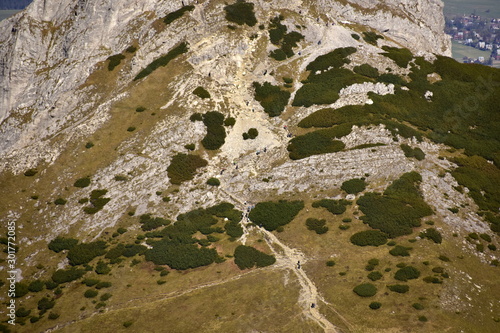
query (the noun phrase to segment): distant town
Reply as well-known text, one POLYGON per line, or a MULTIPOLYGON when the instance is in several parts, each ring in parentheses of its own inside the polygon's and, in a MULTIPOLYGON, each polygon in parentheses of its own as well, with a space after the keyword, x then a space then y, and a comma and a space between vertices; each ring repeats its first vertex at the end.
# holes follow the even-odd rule
POLYGON ((457 16, 450 18, 446 18, 445 32, 453 38, 451 39, 458 43, 475 48, 479 50, 489 52, 489 56, 480 56, 476 58, 468 57, 464 56, 462 59, 464 63, 481 63, 481 64, 497 66, 500 64, 500 18, 484 18, 479 15, 471 14, 469 15, 457 16))

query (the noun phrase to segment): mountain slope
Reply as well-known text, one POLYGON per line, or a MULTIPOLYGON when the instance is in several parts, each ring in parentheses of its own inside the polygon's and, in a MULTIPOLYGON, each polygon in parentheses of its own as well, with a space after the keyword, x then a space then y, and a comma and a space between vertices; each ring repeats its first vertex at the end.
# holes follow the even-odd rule
POLYGON ((449 43, 443 33, 440 1, 397 2, 381 1, 376 6, 364 1, 265 1, 226 3, 219 1, 173 3, 165 1, 59 1, 55 4, 35 0, 25 11, 1 24, 2 98, 2 221, 15 221, 19 248, 16 274, 19 279, 17 309, 24 308, 17 316, 18 331, 163 331, 287 331, 307 332, 450 331, 492 332, 497 329, 498 291, 496 285, 499 208, 498 70, 458 64, 441 55, 449 55, 449 43))

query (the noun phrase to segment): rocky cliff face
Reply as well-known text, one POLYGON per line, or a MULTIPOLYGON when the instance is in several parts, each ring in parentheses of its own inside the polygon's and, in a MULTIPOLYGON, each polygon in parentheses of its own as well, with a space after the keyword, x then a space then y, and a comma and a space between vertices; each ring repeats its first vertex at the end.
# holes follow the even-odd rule
MULTIPOLYGON (((73 126, 110 98, 89 92, 91 87, 83 85, 99 63, 111 55, 122 51, 136 40, 142 46, 132 61, 130 72, 122 78, 121 84, 125 83, 147 64, 181 40, 188 39, 192 45, 196 45, 215 33, 224 25, 222 5, 211 1, 193 3, 196 8, 184 27, 179 26, 163 31, 157 31, 154 22, 180 7, 181 3, 168 1, 84 1, 59 0, 53 2, 35 1, 24 11, 0 25, 0 87, 0 116, 2 137, 1 152, 4 158, 18 156, 25 166, 34 164, 36 159, 25 161, 26 155, 39 157, 47 161, 53 159, 42 152, 58 150, 43 143, 65 129, 73 126)), ((449 43, 442 32, 443 20, 440 1, 397 2, 383 1, 375 3, 368 1, 275 1, 271 2, 256 2, 256 10, 259 20, 266 20, 272 11, 286 10, 306 18, 303 23, 307 23, 308 41, 316 43, 320 40, 334 39, 335 28, 327 29, 328 25, 336 23, 344 26, 365 25, 413 51, 446 54, 450 52, 449 43)), ((236 45, 205 49, 205 56, 216 58, 248 47, 247 41, 236 45)), ((199 62, 202 56, 193 51, 193 58, 199 62)), ((225 67, 229 64, 218 64, 225 67)))

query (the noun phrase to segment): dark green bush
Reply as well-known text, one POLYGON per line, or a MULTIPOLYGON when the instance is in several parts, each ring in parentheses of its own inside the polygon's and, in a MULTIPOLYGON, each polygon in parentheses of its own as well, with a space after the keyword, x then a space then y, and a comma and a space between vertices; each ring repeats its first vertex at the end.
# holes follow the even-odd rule
POLYGON ((136 112, 139 112, 140 113, 145 111, 146 109, 145 107, 141 106, 140 106, 136 108, 136 112))
POLYGON ((77 265, 87 264, 93 259, 98 256, 103 256, 106 252, 106 242, 102 241, 96 241, 89 243, 83 243, 76 245, 69 250, 67 256, 70 264, 74 266, 77 265))
POLYGON ((132 132, 136 130, 136 127, 132 126, 128 127, 127 130, 128 132, 132 132))
POLYGON ((139 221, 141 224, 141 229, 144 231, 150 231, 162 226, 170 225, 171 221, 158 217, 152 217, 151 214, 144 214, 140 216, 139 221))
POLYGON ((365 215, 361 219, 374 229, 378 229, 384 232, 391 238, 412 233, 412 228, 420 226, 420 219, 433 213, 432 209, 424 201, 418 188, 418 185, 421 180, 421 176, 415 172, 411 172, 402 175, 399 179, 393 182, 385 191, 383 195, 375 193, 367 193, 357 200, 360 209, 365 215))
POLYGON ((379 73, 377 69, 373 67, 368 64, 363 64, 359 66, 355 66, 353 69, 354 72, 360 75, 372 78, 377 78, 379 75, 379 73))
POLYGON ((92 142, 88 142, 85 144, 85 148, 88 149, 92 148, 94 145, 92 142))
POLYGON ((133 323, 133 321, 131 320, 127 321, 126 320, 123 324, 124 327, 126 328, 130 327, 133 323))
POLYGON ((405 144, 401 144, 400 146, 404 153, 406 157, 410 158, 413 157, 420 161, 424 159, 425 157, 425 153, 419 148, 414 148, 414 149, 409 146, 405 144))
POLYGON ((97 283, 95 287, 97 289, 99 289, 108 288, 112 286, 112 283, 110 282, 104 281, 100 281, 102 282, 97 283))
POLYGON ((382 304, 379 302, 373 302, 369 304, 369 307, 374 310, 375 310, 380 308, 382 304))
POLYGON ((437 258, 440 260, 445 262, 449 262, 451 261, 447 256, 441 255, 437 258))
POLYGON ((135 46, 129 46, 125 51, 128 53, 135 53, 137 49, 135 46))
POLYGON ((51 280, 47 280, 49 281, 45 281, 45 285, 48 290, 52 290, 58 287, 59 284, 51 280))
POLYGON ((418 320, 422 322, 427 322, 428 320, 426 316, 420 316, 419 315, 418 320))
POLYGON ((216 178, 212 177, 213 178, 209 178, 206 183, 211 186, 219 186, 220 184, 220 180, 216 178))
POLYGON ((64 270, 65 269, 60 269, 56 271, 52 274, 52 279, 55 283, 60 284, 73 281, 78 279, 82 277, 86 272, 84 269, 78 269, 75 267, 71 267, 71 268, 64 270))
POLYGON ((345 87, 353 84, 366 82, 372 79, 356 74, 349 70, 344 68, 333 68, 323 72, 318 73, 315 71, 310 73, 306 82, 296 93, 296 94, 291 106, 302 106, 309 107, 313 105, 328 104, 334 103, 339 97, 340 90, 345 87))
POLYGON ((432 270, 432 272, 441 274, 442 273, 444 272, 444 268, 442 267, 434 267, 432 270))
POLYGON ((360 36, 357 34, 351 34, 351 37, 356 40, 360 40, 360 36))
POLYGON ((195 144, 186 144, 184 147, 189 150, 191 151, 195 150, 196 147, 195 144))
POLYGON ((382 278, 383 276, 380 272, 376 271, 373 271, 369 273, 367 277, 371 280, 374 281, 376 281, 382 278))
POLYGON ((237 2, 233 4, 224 6, 224 9, 226 13, 225 17, 228 21, 233 22, 239 25, 247 24, 247 25, 252 27, 256 25, 257 21, 254 11, 254 4, 249 2, 245 2, 244 0, 237 0, 237 2))
POLYGON ((102 275, 109 274, 111 270, 111 268, 104 262, 100 260, 97 264, 95 270, 96 273, 102 275))
POLYGON ((326 262, 326 266, 331 267, 335 266, 335 264, 336 264, 334 260, 329 260, 326 262))
POLYGON ((213 112, 208 112, 203 115, 203 122, 207 128, 207 132, 206 136, 201 140, 202 144, 206 149, 211 150, 215 150, 220 148, 224 144, 226 135, 224 127, 223 128, 224 117, 222 114, 216 111, 211 111, 213 112))
POLYGON ((379 230, 367 230, 365 231, 358 232, 351 236, 350 240, 354 245, 363 246, 377 246, 384 245, 387 241, 387 235, 379 230))
POLYGON ((83 209, 85 213, 90 214, 94 214, 101 210, 111 199, 109 198, 103 198, 103 197, 107 192, 107 190, 103 189, 101 190, 93 190, 91 193, 89 201, 90 201, 91 206, 85 207, 83 209))
POLYGON ((163 20, 164 24, 168 25, 169 24, 173 22, 175 20, 183 16, 184 13, 194 10, 195 7, 191 5, 187 5, 189 6, 184 6, 178 10, 170 13, 165 16, 163 20))
POLYGON ((179 244, 170 241, 162 240, 152 244, 153 248, 146 251, 145 256, 146 260, 151 261, 157 265, 167 265, 173 269, 184 270, 208 265, 214 262, 217 256, 217 253, 215 249, 210 249, 203 247, 199 248, 195 245, 191 244, 179 244))
POLYGON ((97 279, 87 278, 83 280, 82 279, 82 284, 84 284, 88 287, 91 287, 98 284, 101 281, 97 279))
POLYGON ((38 173, 38 171, 39 170, 35 169, 31 168, 33 169, 28 169, 25 173, 24 171, 24 176, 31 177, 38 173))
POLYGON ((53 308, 55 304, 55 300, 54 299, 50 299, 46 297, 43 297, 38 301, 37 306, 38 310, 39 310, 44 313, 48 310, 53 308))
POLYGON ((54 204, 59 205, 65 205, 67 202, 68 201, 62 198, 57 198, 54 202, 54 204))
POLYGON ((409 287, 408 285, 404 285, 396 284, 394 285, 389 285, 387 286, 389 290, 394 292, 401 293, 405 293, 409 291, 409 287))
POLYGON ((60 315, 56 313, 52 312, 50 314, 49 312, 48 319, 53 320, 58 319, 60 315))
POLYGON ((427 283, 440 284, 442 283, 442 280, 436 277, 430 276, 426 276, 428 277, 423 278, 423 281, 427 283))
POLYGON ((98 291, 97 291, 93 289, 89 289, 85 291, 84 296, 87 298, 93 298, 97 296, 98 295, 98 291))
POLYGON ((45 283, 43 281, 39 280, 34 280, 36 281, 32 281, 28 286, 28 290, 32 292, 37 292, 41 291, 45 287, 45 283))
POLYGON ((377 79, 378 82, 382 82, 382 83, 398 85, 402 86, 406 84, 406 81, 402 78, 400 76, 388 73, 383 73, 385 74, 381 74, 377 79))
POLYGON ((134 81, 141 79, 147 76, 160 67, 165 66, 172 60, 178 56, 182 54, 187 52, 188 48, 188 43, 184 42, 179 45, 171 50, 165 55, 155 60, 151 63, 144 69, 135 76, 134 81))
POLYGON ((193 179, 197 169, 201 167, 205 167, 208 162, 197 155, 188 155, 180 153, 173 157, 169 166, 167 169, 168 175, 171 183, 179 185, 183 182, 193 179))
POLYGON ((285 18, 281 15, 272 19, 269 28, 270 28, 269 33, 271 43, 275 45, 280 47, 280 48, 271 52, 270 56, 276 60, 280 61, 293 56, 294 55, 293 48, 298 46, 297 44, 299 41, 305 39, 303 35, 295 31, 287 33, 287 27, 280 22, 285 18))
POLYGON ((418 303, 413 303, 412 306, 414 309, 419 310, 423 310, 424 308, 424 306, 422 304, 418 303))
POLYGON ((372 44, 376 46, 377 44, 377 40, 379 39, 383 39, 383 36, 379 35, 374 32, 363 32, 363 39, 368 43, 372 44))
POLYGON ((64 250, 69 250, 75 246, 77 245, 78 241, 77 239, 70 238, 66 238, 58 236, 58 237, 49 242, 48 247, 51 250, 57 253, 58 253, 64 250))
POLYGON ((31 310, 28 310, 23 307, 21 307, 16 310, 16 317, 23 318, 29 316, 31 312, 31 310))
POLYGON ((281 90, 278 86, 274 86, 268 82, 264 82, 262 85, 258 82, 254 82, 253 86, 255 90, 255 98, 261 105, 266 113, 271 117, 275 117, 280 115, 283 111, 287 104, 290 97, 290 92, 283 90, 281 90))
POLYGON ((412 279, 416 279, 420 277, 420 271, 414 267, 410 266, 406 266, 396 271, 394 278, 397 280, 406 282, 408 280, 412 279))
POLYGON ((491 236, 485 233, 482 233, 478 236, 482 239, 487 242, 491 242, 492 240, 491 236))
POLYGON ((29 285, 23 282, 16 282, 15 285, 15 298, 19 298, 25 296, 29 291, 28 286, 29 285))
POLYGON ((226 223, 224 228, 225 228, 226 233, 231 237, 236 238, 241 237, 243 234, 243 230, 239 223, 237 222, 230 222, 226 223))
POLYGON ((203 121, 203 115, 199 113, 193 113, 190 117, 190 121, 192 122, 199 121, 203 121))
POLYGON ((420 237, 429 239, 433 241, 435 243, 440 244, 442 241, 442 237, 441 233, 434 228, 429 228, 420 233, 420 237))
POLYGON ((398 245, 397 244, 394 248, 389 251, 390 254, 394 256, 410 256, 409 250, 413 249, 410 247, 406 247, 398 245))
POLYGON ((343 183, 341 187, 342 190, 349 194, 356 194, 365 190, 367 184, 364 179, 360 179, 356 178, 343 182, 343 183))
POLYGON ((251 268, 255 266, 259 267, 263 267, 268 266, 274 264, 276 260, 274 256, 266 254, 254 248, 249 246, 239 245, 235 250, 234 254, 235 262, 241 270, 251 268))
POLYGON ((281 200, 277 202, 262 202, 257 204, 254 209, 252 209, 249 215, 249 219, 256 224, 263 227, 267 230, 272 231, 291 222, 294 218, 304 207, 304 203, 301 201, 289 201, 281 200))
POLYGON ((82 178, 76 180, 73 186, 81 188, 84 188, 90 185, 91 181, 89 176, 82 178))
POLYGON ((326 208, 329 212, 335 215, 339 215, 343 214, 346 210, 346 206, 350 205, 351 201, 346 200, 342 199, 338 200, 324 199, 321 200, 312 202, 312 206, 315 208, 322 207, 326 208))
POLYGON ((108 69, 109 71, 113 71, 115 67, 117 67, 121 62, 121 60, 125 59, 125 57, 124 55, 120 53, 121 54, 116 54, 109 57, 108 58, 107 60, 109 61, 108 65, 108 69))
POLYGON ((324 219, 320 220, 313 218, 308 218, 306 221, 306 225, 308 229, 314 231, 318 234, 323 234, 327 232, 329 227, 325 226, 326 222, 324 219))
POLYGON ((404 48, 400 48, 385 46, 383 46, 382 49, 387 52, 381 54, 391 59, 396 62, 397 65, 402 68, 406 68, 407 67, 409 62, 413 59, 413 54, 408 49, 404 48))
POLYGON ((308 157, 313 155, 331 153, 340 151, 345 148, 345 144, 339 140, 332 140, 331 133, 329 130, 317 130, 319 131, 310 132, 304 135, 293 138, 290 142, 287 148, 291 159, 296 160, 308 157))
POLYGON ((365 284, 361 284, 355 287, 353 290, 356 294, 362 297, 370 297, 374 296, 377 292, 377 289, 373 284, 369 283, 363 283, 365 284))
POLYGON ((236 122, 236 119, 233 117, 227 117, 224 121, 224 126, 234 126, 236 122))
POLYGON ((311 62, 307 65, 306 70, 315 72, 316 71, 324 71, 329 69, 330 67, 339 68, 346 64, 350 63, 350 61, 347 57, 352 54, 356 52, 356 48, 352 47, 347 47, 343 48, 338 48, 324 55, 318 56, 315 60, 311 62))
POLYGON ((209 98, 211 97, 209 92, 202 87, 200 86, 193 91, 193 94, 203 99, 209 98))

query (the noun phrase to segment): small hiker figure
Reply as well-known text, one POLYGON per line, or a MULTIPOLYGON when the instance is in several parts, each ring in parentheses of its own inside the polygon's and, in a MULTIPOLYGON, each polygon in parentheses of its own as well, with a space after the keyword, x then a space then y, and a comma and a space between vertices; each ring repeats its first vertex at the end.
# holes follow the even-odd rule
POLYGON ((311 306, 311 308, 315 308, 315 303, 312 303, 311 306))
POLYGON ((297 264, 297 269, 300 269, 301 268, 300 261, 298 261, 297 264))

